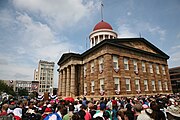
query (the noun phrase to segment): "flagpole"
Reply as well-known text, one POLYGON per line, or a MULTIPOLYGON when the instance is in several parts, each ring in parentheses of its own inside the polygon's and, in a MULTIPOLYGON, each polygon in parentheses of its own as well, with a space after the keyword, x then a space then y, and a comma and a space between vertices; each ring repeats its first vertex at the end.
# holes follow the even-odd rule
POLYGON ((103 22, 103 6, 104 6, 102 2, 101 3, 101 18, 103 22))

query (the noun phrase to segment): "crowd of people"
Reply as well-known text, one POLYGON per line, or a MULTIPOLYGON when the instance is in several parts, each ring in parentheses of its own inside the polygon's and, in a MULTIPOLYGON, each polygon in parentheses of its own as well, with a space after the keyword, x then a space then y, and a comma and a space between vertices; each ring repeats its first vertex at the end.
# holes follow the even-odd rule
POLYGON ((65 99, 59 99, 56 95, 50 96, 48 100, 43 100, 43 96, 39 98, 23 98, 19 99, 9 98, 7 99, 5 98, 1 101, 0 106, 1 111, 0 112, 0 120, 4 118, 11 118, 11 120, 180 120, 180 94, 174 94, 172 95, 159 95, 149 96, 145 95, 134 97, 116 97, 106 98, 102 97, 97 100, 92 99, 94 98, 88 99, 86 97, 80 98, 76 98, 67 100, 65 99))

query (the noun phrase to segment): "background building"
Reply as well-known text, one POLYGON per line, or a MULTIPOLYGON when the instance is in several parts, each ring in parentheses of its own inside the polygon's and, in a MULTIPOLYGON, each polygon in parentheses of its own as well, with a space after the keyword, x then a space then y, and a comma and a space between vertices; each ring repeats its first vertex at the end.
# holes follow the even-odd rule
POLYGON ((169 71, 171 81, 172 87, 173 92, 178 93, 176 92, 180 92, 180 67, 173 67, 175 68, 170 68, 169 71))
POLYGON ((53 92, 54 74, 54 62, 51 62, 40 60, 38 66, 38 70, 35 70, 34 73, 34 79, 39 81, 38 92, 41 93, 48 92, 52 93, 53 92))
POLYGON ((2 81, 8 85, 8 86, 12 87, 15 92, 18 93, 19 90, 22 89, 26 89, 28 92, 29 93, 33 92, 32 91, 32 85, 33 81, 21 80, 4 80, 2 81))
POLYGON ((35 69, 34 72, 34 80, 37 81, 38 79, 38 69, 35 69))
POLYGON ((22 89, 26 89, 28 92, 29 93, 33 92, 32 91, 32 81, 23 81, 21 80, 17 81, 16 79, 15 84, 15 91, 17 94, 19 90, 22 89))
POLYGON ((105 96, 107 97, 124 95, 122 96, 133 96, 139 94, 154 94, 161 93, 163 94, 172 93, 171 83, 170 81, 167 60, 170 57, 145 39, 143 38, 117 38, 117 34, 113 30, 110 24, 106 22, 102 21, 95 25, 95 26, 89 37, 90 39, 90 49, 81 54, 71 53, 66 53, 62 55, 58 63, 59 67, 59 79, 58 94, 64 97, 67 96, 78 96, 85 95, 88 97, 97 97, 105 96))

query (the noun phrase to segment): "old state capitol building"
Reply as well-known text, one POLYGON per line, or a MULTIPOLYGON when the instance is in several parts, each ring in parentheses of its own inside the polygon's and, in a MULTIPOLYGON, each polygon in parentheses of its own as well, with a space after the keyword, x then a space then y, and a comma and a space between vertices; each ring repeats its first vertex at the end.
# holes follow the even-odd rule
POLYGON ((58 89, 58 95, 63 97, 67 97, 69 96, 74 97, 76 96, 96 97, 129 96, 134 96, 138 94, 145 94, 149 95, 158 94, 167 94, 172 93, 171 83, 170 80, 167 61, 169 58, 169 56, 152 44, 143 38, 117 38, 117 33, 113 29, 109 23, 102 21, 95 25, 93 31, 89 34, 90 44, 90 49, 81 54, 73 53, 64 53, 61 57, 58 62, 59 67, 58 72, 59 72, 58 89))

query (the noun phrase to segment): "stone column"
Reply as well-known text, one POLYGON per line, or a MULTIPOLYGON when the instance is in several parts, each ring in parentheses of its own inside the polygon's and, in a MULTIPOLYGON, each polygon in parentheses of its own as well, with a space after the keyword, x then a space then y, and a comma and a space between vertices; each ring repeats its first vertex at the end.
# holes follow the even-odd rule
POLYGON ((63 68, 63 72, 62 70, 63 74, 62 83, 62 95, 64 98, 66 93, 65 92, 65 86, 66 88, 65 83, 65 70, 63 68))
POLYGON ((59 71, 58 84, 58 89, 57 93, 59 97, 60 95, 60 90, 61 92, 60 88, 61 89, 60 85, 61 83, 60 84, 61 80, 60 82, 61 78, 60 80, 61 74, 60 76, 60 71, 59 71))
POLYGON ((93 41, 92 47, 95 46, 95 38, 94 36, 93 41))
POLYGON ((105 35, 103 35, 103 41, 105 39, 105 35))
POLYGON ((75 65, 71 65, 71 82, 70 91, 70 95, 71 97, 75 97, 75 65))
POLYGON ((67 67, 67 73, 66 86, 66 96, 70 96, 70 69, 71 68, 67 67))
POLYGON ((108 39, 110 39, 110 35, 108 35, 108 39))
POLYGON ((62 74, 63 76, 62 71, 59 71, 59 75, 58 88, 58 96, 61 96, 62 94, 62 74))
POLYGON ((101 42, 100 41, 100 35, 98 35, 98 42, 97 43, 101 42))

